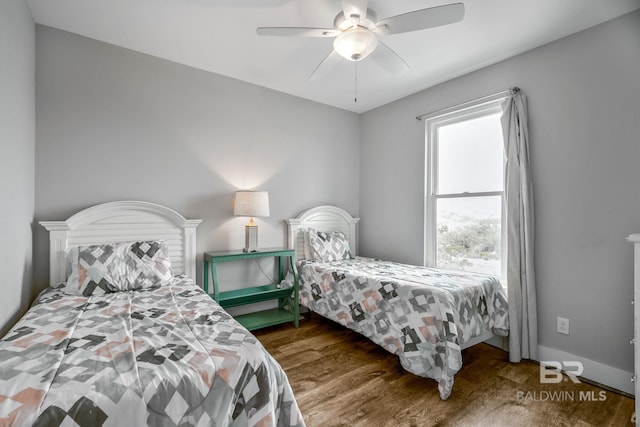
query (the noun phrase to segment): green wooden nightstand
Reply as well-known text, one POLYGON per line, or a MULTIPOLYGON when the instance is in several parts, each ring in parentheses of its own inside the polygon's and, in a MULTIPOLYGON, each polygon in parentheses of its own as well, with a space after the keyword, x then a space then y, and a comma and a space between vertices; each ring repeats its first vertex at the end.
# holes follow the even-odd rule
POLYGON ((299 296, 298 275, 294 259, 294 250, 281 248, 266 248, 256 252, 231 251, 209 252, 204 252, 204 290, 224 308, 278 299, 278 308, 235 316, 233 317, 249 330, 265 327, 287 322, 293 321, 296 329, 299 325, 299 296), (245 260, 265 257, 278 257, 278 283, 250 287, 227 291, 220 291, 217 275, 217 265, 226 262, 245 260), (294 278, 293 288, 280 288, 279 283, 285 278, 285 261, 288 257, 294 278), (286 309, 287 302, 290 302, 291 311, 286 309))

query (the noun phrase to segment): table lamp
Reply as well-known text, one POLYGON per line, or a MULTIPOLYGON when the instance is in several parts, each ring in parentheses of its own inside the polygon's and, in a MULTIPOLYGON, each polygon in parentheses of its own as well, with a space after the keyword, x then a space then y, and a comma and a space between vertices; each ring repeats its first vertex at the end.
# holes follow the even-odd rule
POLYGON ((258 251, 258 227, 254 221, 254 217, 269 217, 270 213, 268 195, 268 191, 258 191, 251 190, 247 191, 237 191, 235 195, 234 216, 246 216, 251 218, 245 226, 245 245, 244 252, 254 252, 258 251))

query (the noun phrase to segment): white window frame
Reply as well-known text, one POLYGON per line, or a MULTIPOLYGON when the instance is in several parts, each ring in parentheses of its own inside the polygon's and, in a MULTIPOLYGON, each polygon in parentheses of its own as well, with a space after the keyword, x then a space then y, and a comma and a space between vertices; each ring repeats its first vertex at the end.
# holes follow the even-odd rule
POLYGON ((492 196, 501 196, 502 203, 501 222, 501 277, 506 279, 506 256, 507 252, 506 227, 506 216, 504 187, 502 191, 453 193, 449 194, 436 194, 438 170, 437 160, 438 156, 437 148, 438 128, 443 126, 470 120, 492 114, 501 113, 502 109, 501 105, 507 97, 502 96, 496 99, 468 103, 458 106, 449 108, 427 116, 425 120, 425 165, 424 246, 424 266, 436 267, 437 235, 437 215, 436 208, 438 199, 492 196))

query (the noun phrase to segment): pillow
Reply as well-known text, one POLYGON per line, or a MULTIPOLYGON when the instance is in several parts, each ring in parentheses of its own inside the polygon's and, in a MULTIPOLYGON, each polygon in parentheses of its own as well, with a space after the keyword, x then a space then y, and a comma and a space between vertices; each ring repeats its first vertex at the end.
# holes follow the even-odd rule
POLYGON ((73 294, 88 295, 160 286, 168 282, 173 275, 171 268, 168 247, 165 241, 140 241, 133 242, 106 244, 74 247, 67 250, 65 256, 71 267, 71 273, 65 285, 65 292, 73 294))
POLYGON ((308 233, 307 229, 299 229, 296 236, 296 240, 294 244, 295 250, 295 262, 298 263, 306 260, 313 261, 313 253, 309 242, 308 233))
POLYGON ((309 229, 308 232, 309 242, 313 252, 313 261, 325 262, 347 259, 352 259, 349 242, 345 234, 340 231, 336 231, 327 233, 309 229))
POLYGON ((309 235, 310 231, 314 233, 316 233, 316 231, 312 229, 310 230, 305 230, 303 233, 303 240, 304 258, 305 260, 314 261, 314 255, 313 248, 311 247, 309 235))
POLYGON ((173 275, 169 253, 168 244, 164 241, 139 241, 137 242, 132 242, 129 247, 129 256, 135 260, 134 268, 129 271, 129 283, 133 284, 134 288, 142 287, 142 288, 159 286, 167 283, 172 279, 173 275))

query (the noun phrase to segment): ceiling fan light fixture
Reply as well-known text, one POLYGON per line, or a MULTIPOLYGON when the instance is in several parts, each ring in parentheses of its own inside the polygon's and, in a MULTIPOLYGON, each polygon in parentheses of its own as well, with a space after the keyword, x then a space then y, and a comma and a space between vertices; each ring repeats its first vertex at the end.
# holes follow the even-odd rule
POLYGON ((376 34, 365 28, 358 26, 356 26, 345 31, 336 37, 333 45, 334 49, 339 55, 348 60, 357 61, 364 59, 375 50, 378 42, 376 34))

